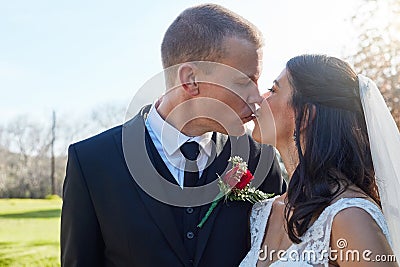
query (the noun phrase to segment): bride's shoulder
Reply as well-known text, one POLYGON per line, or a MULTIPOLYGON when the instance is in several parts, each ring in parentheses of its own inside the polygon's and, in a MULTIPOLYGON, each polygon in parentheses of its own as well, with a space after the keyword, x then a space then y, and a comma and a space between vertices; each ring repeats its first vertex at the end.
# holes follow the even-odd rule
POLYGON ((378 226, 382 227, 382 225, 384 218, 383 214, 380 208, 371 198, 367 197, 359 197, 344 197, 334 201, 327 209, 329 210, 328 214, 332 219, 332 231, 340 230, 345 228, 350 230, 350 228, 345 226, 363 227, 371 229, 372 226, 378 226))
POLYGON ((333 249, 342 249, 348 245, 361 251, 366 249, 376 252, 391 252, 388 231, 383 215, 378 206, 373 202, 364 198, 352 198, 348 199, 342 199, 332 205, 340 205, 342 206, 334 216, 332 223, 331 234, 331 244, 333 249))
POLYGON ((366 226, 378 220, 382 212, 375 202, 367 198, 342 198, 332 204, 331 203, 331 208, 333 217, 332 228, 339 228, 345 225, 366 226))
POLYGON ((333 215, 336 220, 340 219, 342 217, 346 217, 348 213, 352 213, 355 209, 357 213, 370 215, 371 219, 375 219, 381 215, 381 209, 379 205, 369 196, 362 192, 358 187, 351 186, 334 199, 326 209, 329 210, 330 215, 333 215))

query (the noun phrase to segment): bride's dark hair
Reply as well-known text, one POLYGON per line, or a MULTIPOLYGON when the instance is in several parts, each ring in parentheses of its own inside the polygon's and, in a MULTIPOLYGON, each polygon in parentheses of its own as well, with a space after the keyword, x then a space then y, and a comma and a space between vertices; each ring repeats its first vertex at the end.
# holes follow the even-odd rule
POLYGON ((286 65, 289 81, 293 89, 293 93, 290 105, 295 109, 295 125, 296 145, 299 157, 299 163, 289 183, 285 213, 288 235, 293 242, 300 243, 301 237, 307 230, 315 219, 332 201, 336 197, 351 185, 355 185, 380 205, 379 197, 375 180, 366 125, 360 100, 358 80, 355 72, 347 63, 339 59, 322 55, 302 55, 290 59, 286 65), (304 146, 300 145, 301 139, 304 146))

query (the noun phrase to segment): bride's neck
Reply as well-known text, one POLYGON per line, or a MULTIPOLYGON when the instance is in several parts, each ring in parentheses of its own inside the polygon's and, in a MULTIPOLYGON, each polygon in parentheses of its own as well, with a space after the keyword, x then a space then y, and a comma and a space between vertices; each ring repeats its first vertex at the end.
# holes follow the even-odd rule
POLYGON ((297 149, 294 141, 291 141, 284 145, 277 147, 285 167, 288 174, 289 179, 291 178, 299 162, 298 157, 297 149))

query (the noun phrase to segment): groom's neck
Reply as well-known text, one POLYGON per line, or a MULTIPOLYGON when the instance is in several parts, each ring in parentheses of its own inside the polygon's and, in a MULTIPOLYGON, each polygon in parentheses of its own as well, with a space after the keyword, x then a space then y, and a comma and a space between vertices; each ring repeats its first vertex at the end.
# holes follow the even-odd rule
POLYGON ((201 128, 197 123, 196 117, 191 120, 187 120, 183 110, 178 111, 174 110, 178 105, 170 102, 164 99, 157 102, 155 107, 157 111, 163 120, 167 122, 175 128, 182 133, 187 136, 198 136, 202 135, 208 131, 201 128))

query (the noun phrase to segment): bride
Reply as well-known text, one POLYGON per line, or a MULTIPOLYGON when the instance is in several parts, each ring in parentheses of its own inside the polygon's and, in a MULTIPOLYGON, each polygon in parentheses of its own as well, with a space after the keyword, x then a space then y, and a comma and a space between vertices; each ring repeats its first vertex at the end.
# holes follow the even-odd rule
POLYGON ((266 100, 261 103, 252 137, 261 143, 274 145, 280 153, 290 178, 287 193, 254 205, 250 219, 252 248, 239 266, 243 267, 270 266, 397 266, 394 253, 398 258, 400 245, 398 193, 400 189, 399 181, 400 135, 378 89, 372 81, 361 75, 357 75, 347 63, 339 59, 322 55, 302 55, 289 60, 284 70, 274 82, 266 100))

